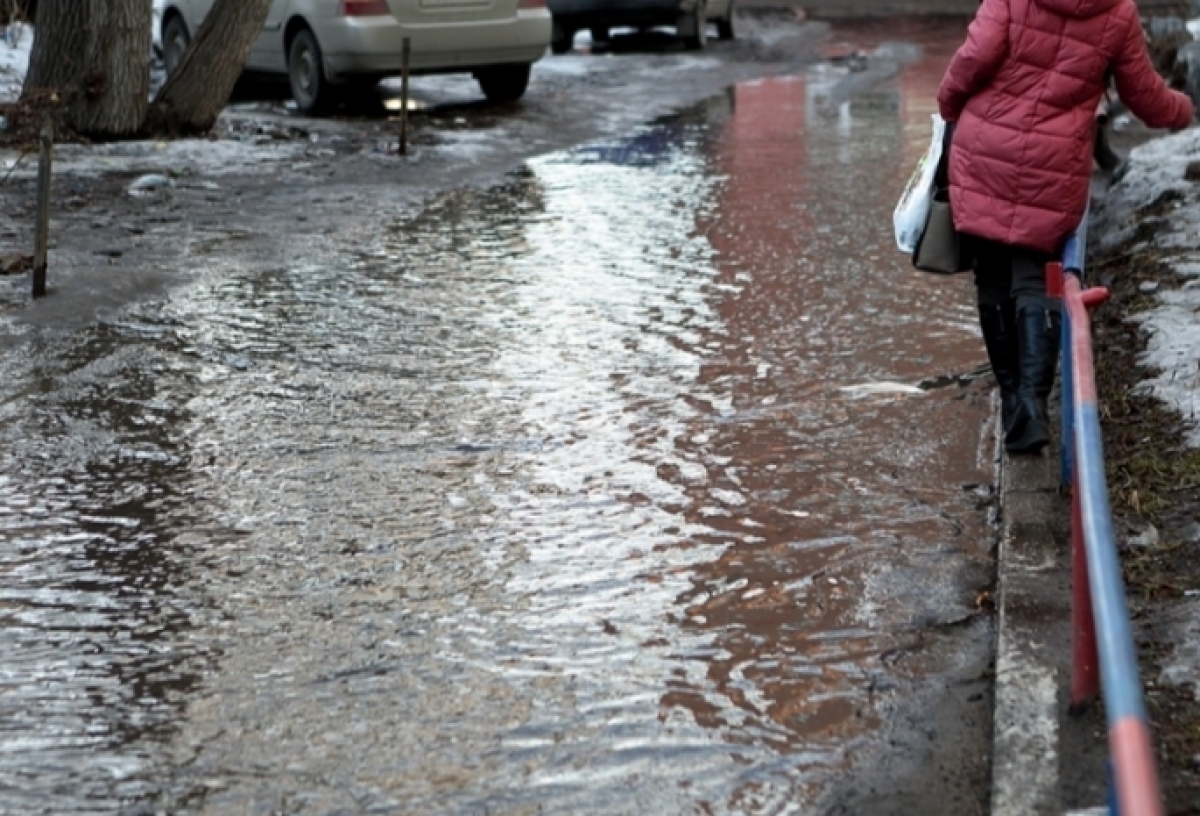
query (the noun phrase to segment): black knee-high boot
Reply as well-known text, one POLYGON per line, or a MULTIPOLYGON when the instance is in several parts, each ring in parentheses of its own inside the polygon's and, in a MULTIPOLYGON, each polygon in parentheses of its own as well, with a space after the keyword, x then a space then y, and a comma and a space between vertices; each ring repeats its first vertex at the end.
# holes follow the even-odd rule
POLYGON ((1002 427, 1006 433, 1011 425, 1017 408, 1019 380, 1018 335, 1014 303, 1010 300, 1000 306, 990 305, 979 305, 980 325, 988 357, 1001 394, 1002 427))
POLYGON ((1019 380, 1017 406, 1011 426, 1006 430, 1006 451, 1015 454, 1037 454, 1049 443, 1050 435, 1047 414, 1047 401, 1056 377, 1060 343, 1061 317, 1058 312, 1039 306, 1025 306, 1017 312, 1019 347, 1019 380))

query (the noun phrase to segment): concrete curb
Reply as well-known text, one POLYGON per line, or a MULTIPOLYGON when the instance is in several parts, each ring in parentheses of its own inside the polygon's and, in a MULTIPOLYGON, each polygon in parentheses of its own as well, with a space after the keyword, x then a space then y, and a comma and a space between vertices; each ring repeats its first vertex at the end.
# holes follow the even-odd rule
POLYGON ((998 626, 993 743, 992 816, 1059 816, 1063 813, 1060 786, 1060 690, 1063 681, 1064 643, 1069 650, 1070 594, 1063 582, 1068 557, 1054 534, 1064 503, 1057 490, 1057 461, 1054 453, 1037 457, 1009 458, 1003 455, 1001 434, 997 432, 996 453, 1002 522, 997 571, 998 626))

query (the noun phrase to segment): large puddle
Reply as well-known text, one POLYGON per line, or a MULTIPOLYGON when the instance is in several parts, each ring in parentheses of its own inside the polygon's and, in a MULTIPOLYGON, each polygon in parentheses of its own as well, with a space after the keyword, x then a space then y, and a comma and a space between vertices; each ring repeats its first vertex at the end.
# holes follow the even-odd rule
POLYGON ((978 384, 931 387, 983 363, 967 279, 935 280, 911 271, 890 242, 890 210, 923 145, 945 54, 935 53, 879 85, 837 68, 739 86, 704 107, 621 140, 537 159, 499 188, 445 195, 418 217, 331 238, 327 253, 300 267, 225 271, 58 344, 0 360, 0 616, 0 809, 6 812, 419 813, 807 813, 879 736, 898 693, 987 656, 988 624, 978 622, 974 593, 989 582, 987 394, 978 384), (945 648, 938 632, 966 624, 971 648, 945 648))

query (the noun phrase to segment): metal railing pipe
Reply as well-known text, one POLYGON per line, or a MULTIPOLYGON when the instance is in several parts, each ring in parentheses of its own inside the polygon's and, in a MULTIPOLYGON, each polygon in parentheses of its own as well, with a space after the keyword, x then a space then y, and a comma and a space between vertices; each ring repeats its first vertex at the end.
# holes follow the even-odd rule
POLYGON ((1103 694, 1108 724, 1112 779, 1118 811, 1123 816, 1161 816, 1163 809, 1154 756, 1108 496, 1088 309, 1102 304, 1109 296, 1103 287, 1084 289, 1081 280, 1086 254, 1087 217, 1064 249, 1062 261, 1047 268, 1048 291, 1053 297, 1061 294, 1063 309, 1063 483, 1072 489, 1073 649, 1072 707, 1078 707, 1096 695, 1097 681, 1103 694))

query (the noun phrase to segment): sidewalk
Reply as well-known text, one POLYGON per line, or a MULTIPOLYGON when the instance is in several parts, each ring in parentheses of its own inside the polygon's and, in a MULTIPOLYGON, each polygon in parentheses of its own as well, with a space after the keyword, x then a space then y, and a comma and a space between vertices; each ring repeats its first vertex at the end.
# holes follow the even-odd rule
POLYGON ((1106 796, 1106 727, 1099 702, 1079 716, 1069 714, 1071 625, 1070 501, 1059 489, 1059 453, 1057 445, 1039 457, 1002 457, 998 441, 1002 520, 997 579, 999 620, 996 659, 992 809, 993 816, 1060 816, 1103 804, 1106 796))

